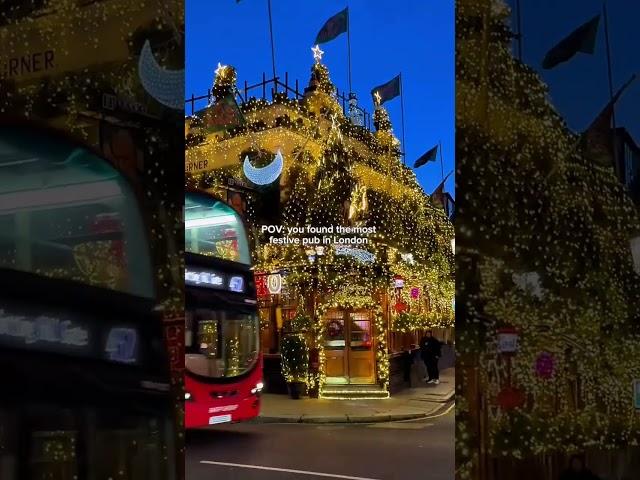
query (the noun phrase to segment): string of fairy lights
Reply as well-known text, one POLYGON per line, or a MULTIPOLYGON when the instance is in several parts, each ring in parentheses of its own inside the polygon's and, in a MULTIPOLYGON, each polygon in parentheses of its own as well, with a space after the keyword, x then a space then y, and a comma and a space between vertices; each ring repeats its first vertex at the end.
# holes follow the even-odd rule
MULTIPOLYGON (((206 112, 186 119, 186 165, 208 161, 206 170, 187 172, 187 187, 213 191, 227 184, 228 178, 242 178, 241 159, 248 155, 252 164, 259 167, 278 150, 282 152, 285 160, 281 180, 281 224, 286 227, 349 225, 376 228, 365 243, 346 255, 339 249, 327 248, 312 265, 302 246, 268 244, 268 237, 258 237, 254 250, 255 269, 259 271, 287 271, 287 286, 290 295, 302 305, 309 305, 307 298, 312 290, 322 293, 310 315, 313 319, 311 347, 318 349, 320 369, 309 376, 309 386, 318 388, 321 395, 324 382, 324 317, 329 308, 357 308, 371 310, 375 326, 376 371, 378 383, 387 390, 389 381, 388 331, 394 324, 387 321, 380 305, 384 296, 394 298, 393 276, 406 276, 406 290, 421 292, 412 301, 415 311, 420 306, 420 317, 397 327, 399 332, 420 330, 436 326, 449 327, 453 325, 453 254, 451 250, 453 227, 443 210, 432 206, 412 171, 402 164, 398 141, 393 134, 389 116, 385 108, 378 108, 373 116, 376 133, 354 125, 347 119, 334 95, 335 91, 326 66, 316 61, 311 70, 311 77, 303 99, 288 98, 284 93, 275 94, 272 100, 249 98, 239 106, 245 120, 223 130, 207 131, 206 112), (410 253, 412 265, 401 258, 410 253), (428 297, 431 310, 425 305, 428 297)), ((213 104, 236 92, 237 75, 233 67, 218 65, 212 91, 213 104)), ((250 200, 246 214, 249 224, 256 224, 255 207, 250 200)))
POLYGON ((510 13, 502 0, 464 0, 457 4, 457 129, 458 189, 457 220, 459 228, 457 261, 471 274, 462 277, 458 293, 464 300, 465 315, 457 323, 457 348, 461 357, 476 359, 458 371, 457 472, 460 479, 470 478, 478 464, 478 451, 472 447, 473 440, 482 437, 476 416, 488 415, 488 452, 498 457, 524 458, 543 453, 579 451, 589 447, 609 449, 640 441, 640 422, 632 403, 632 380, 639 378, 640 338, 637 323, 640 306, 640 278, 634 273, 628 240, 640 225, 636 209, 615 176, 612 167, 592 163, 578 140, 547 101, 547 89, 534 71, 514 60, 511 51, 510 13), (499 350, 498 329, 512 327, 518 334, 518 351, 508 362, 499 350), (481 389, 488 403, 484 414, 469 396, 472 384, 481 389), (518 284, 523 275, 540 280, 533 286, 518 284))

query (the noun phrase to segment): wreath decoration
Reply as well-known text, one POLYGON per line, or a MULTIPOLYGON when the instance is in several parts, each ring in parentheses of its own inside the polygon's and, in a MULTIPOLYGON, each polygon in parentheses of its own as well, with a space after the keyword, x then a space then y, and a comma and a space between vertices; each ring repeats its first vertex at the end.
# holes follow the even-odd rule
POLYGON ((334 338, 341 335, 344 331, 344 327, 342 323, 338 320, 333 320, 329 321, 327 325, 327 332, 330 337, 334 338))

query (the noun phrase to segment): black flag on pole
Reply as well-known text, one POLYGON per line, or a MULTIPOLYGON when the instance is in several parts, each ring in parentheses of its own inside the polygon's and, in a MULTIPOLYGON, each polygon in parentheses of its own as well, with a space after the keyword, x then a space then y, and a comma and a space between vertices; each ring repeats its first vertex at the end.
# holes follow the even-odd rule
POLYGON ((614 142, 611 130, 611 122, 615 105, 624 92, 636 79, 635 73, 617 92, 591 124, 581 135, 581 141, 587 158, 597 164, 605 166, 612 166, 614 162, 614 142))
POLYGON ((314 44, 317 45, 331 41, 343 33, 347 32, 348 26, 348 8, 345 8, 344 10, 336 14, 327 20, 317 35, 314 44))
POLYGON ((445 206, 444 199, 445 201, 444 194, 444 189, 445 183, 451 174, 451 171, 441 182, 431 195, 430 198, 430 203, 435 206, 442 205, 443 207, 445 206))
POLYGON ((590 54, 594 54, 596 40, 600 18, 599 14, 579 27, 548 51, 542 63, 543 69, 551 69, 561 63, 568 61, 579 52, 590 54))
POLYGON ((392 99, 400 95, 400 75, 398 75, 391 80, 383 84, 373 88, 371 91, 371 95, 372 95, 376 104, 381 105, 387 101, 392 99), (379 97, 376 96, 377 93, 379 97))
POLYGON ((416 160, 413 167, 418 168, 423 165, 429 162, 436 160, 438 148, 438 145, 436 145, 416 160))

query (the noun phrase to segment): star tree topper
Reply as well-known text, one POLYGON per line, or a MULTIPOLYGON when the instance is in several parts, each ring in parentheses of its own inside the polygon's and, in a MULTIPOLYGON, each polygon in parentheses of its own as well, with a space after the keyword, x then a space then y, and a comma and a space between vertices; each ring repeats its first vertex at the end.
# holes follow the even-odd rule
POLYGON ((322 58, 322 56, 324 53, 325 52, 320 49, 319 45, 315 45, 315 47, 311 48, 312 52, 313 52, 313 56, 316 62, 316 63, 320 63, 322 58))
POLYGON ((226 65, 222 65, 219 61, 217 67, 215 71, 216 76, 224 76, 227 67, 226 65))
POLYGON ((375 99, 375 106, 380 106, 381 96, 377 90, 374 95, 375 99))

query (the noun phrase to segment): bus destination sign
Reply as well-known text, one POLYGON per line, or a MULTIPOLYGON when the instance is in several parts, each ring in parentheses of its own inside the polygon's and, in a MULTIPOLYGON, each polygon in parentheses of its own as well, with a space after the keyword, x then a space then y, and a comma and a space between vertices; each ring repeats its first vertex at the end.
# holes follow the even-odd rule
POLYGON ((228 276, 211 270, 195 269, 187 267, 185 269, 185 283, 188 285, 224 290, 226 290, 237 293, 242 293, 245 291, 244 284, 244 278, 241 276, 228 276))
POLYGON ((99 359, 122 364, 138 364, 140 360, 139 349, 139 334, 137 329, 126 326, 108 326, 103 322, 77 318, 70 313, 61 312, 42 314, 31 309, 18 307, 10 310, 6 307, 0 309, 0 344, 12 348, 99 359))

